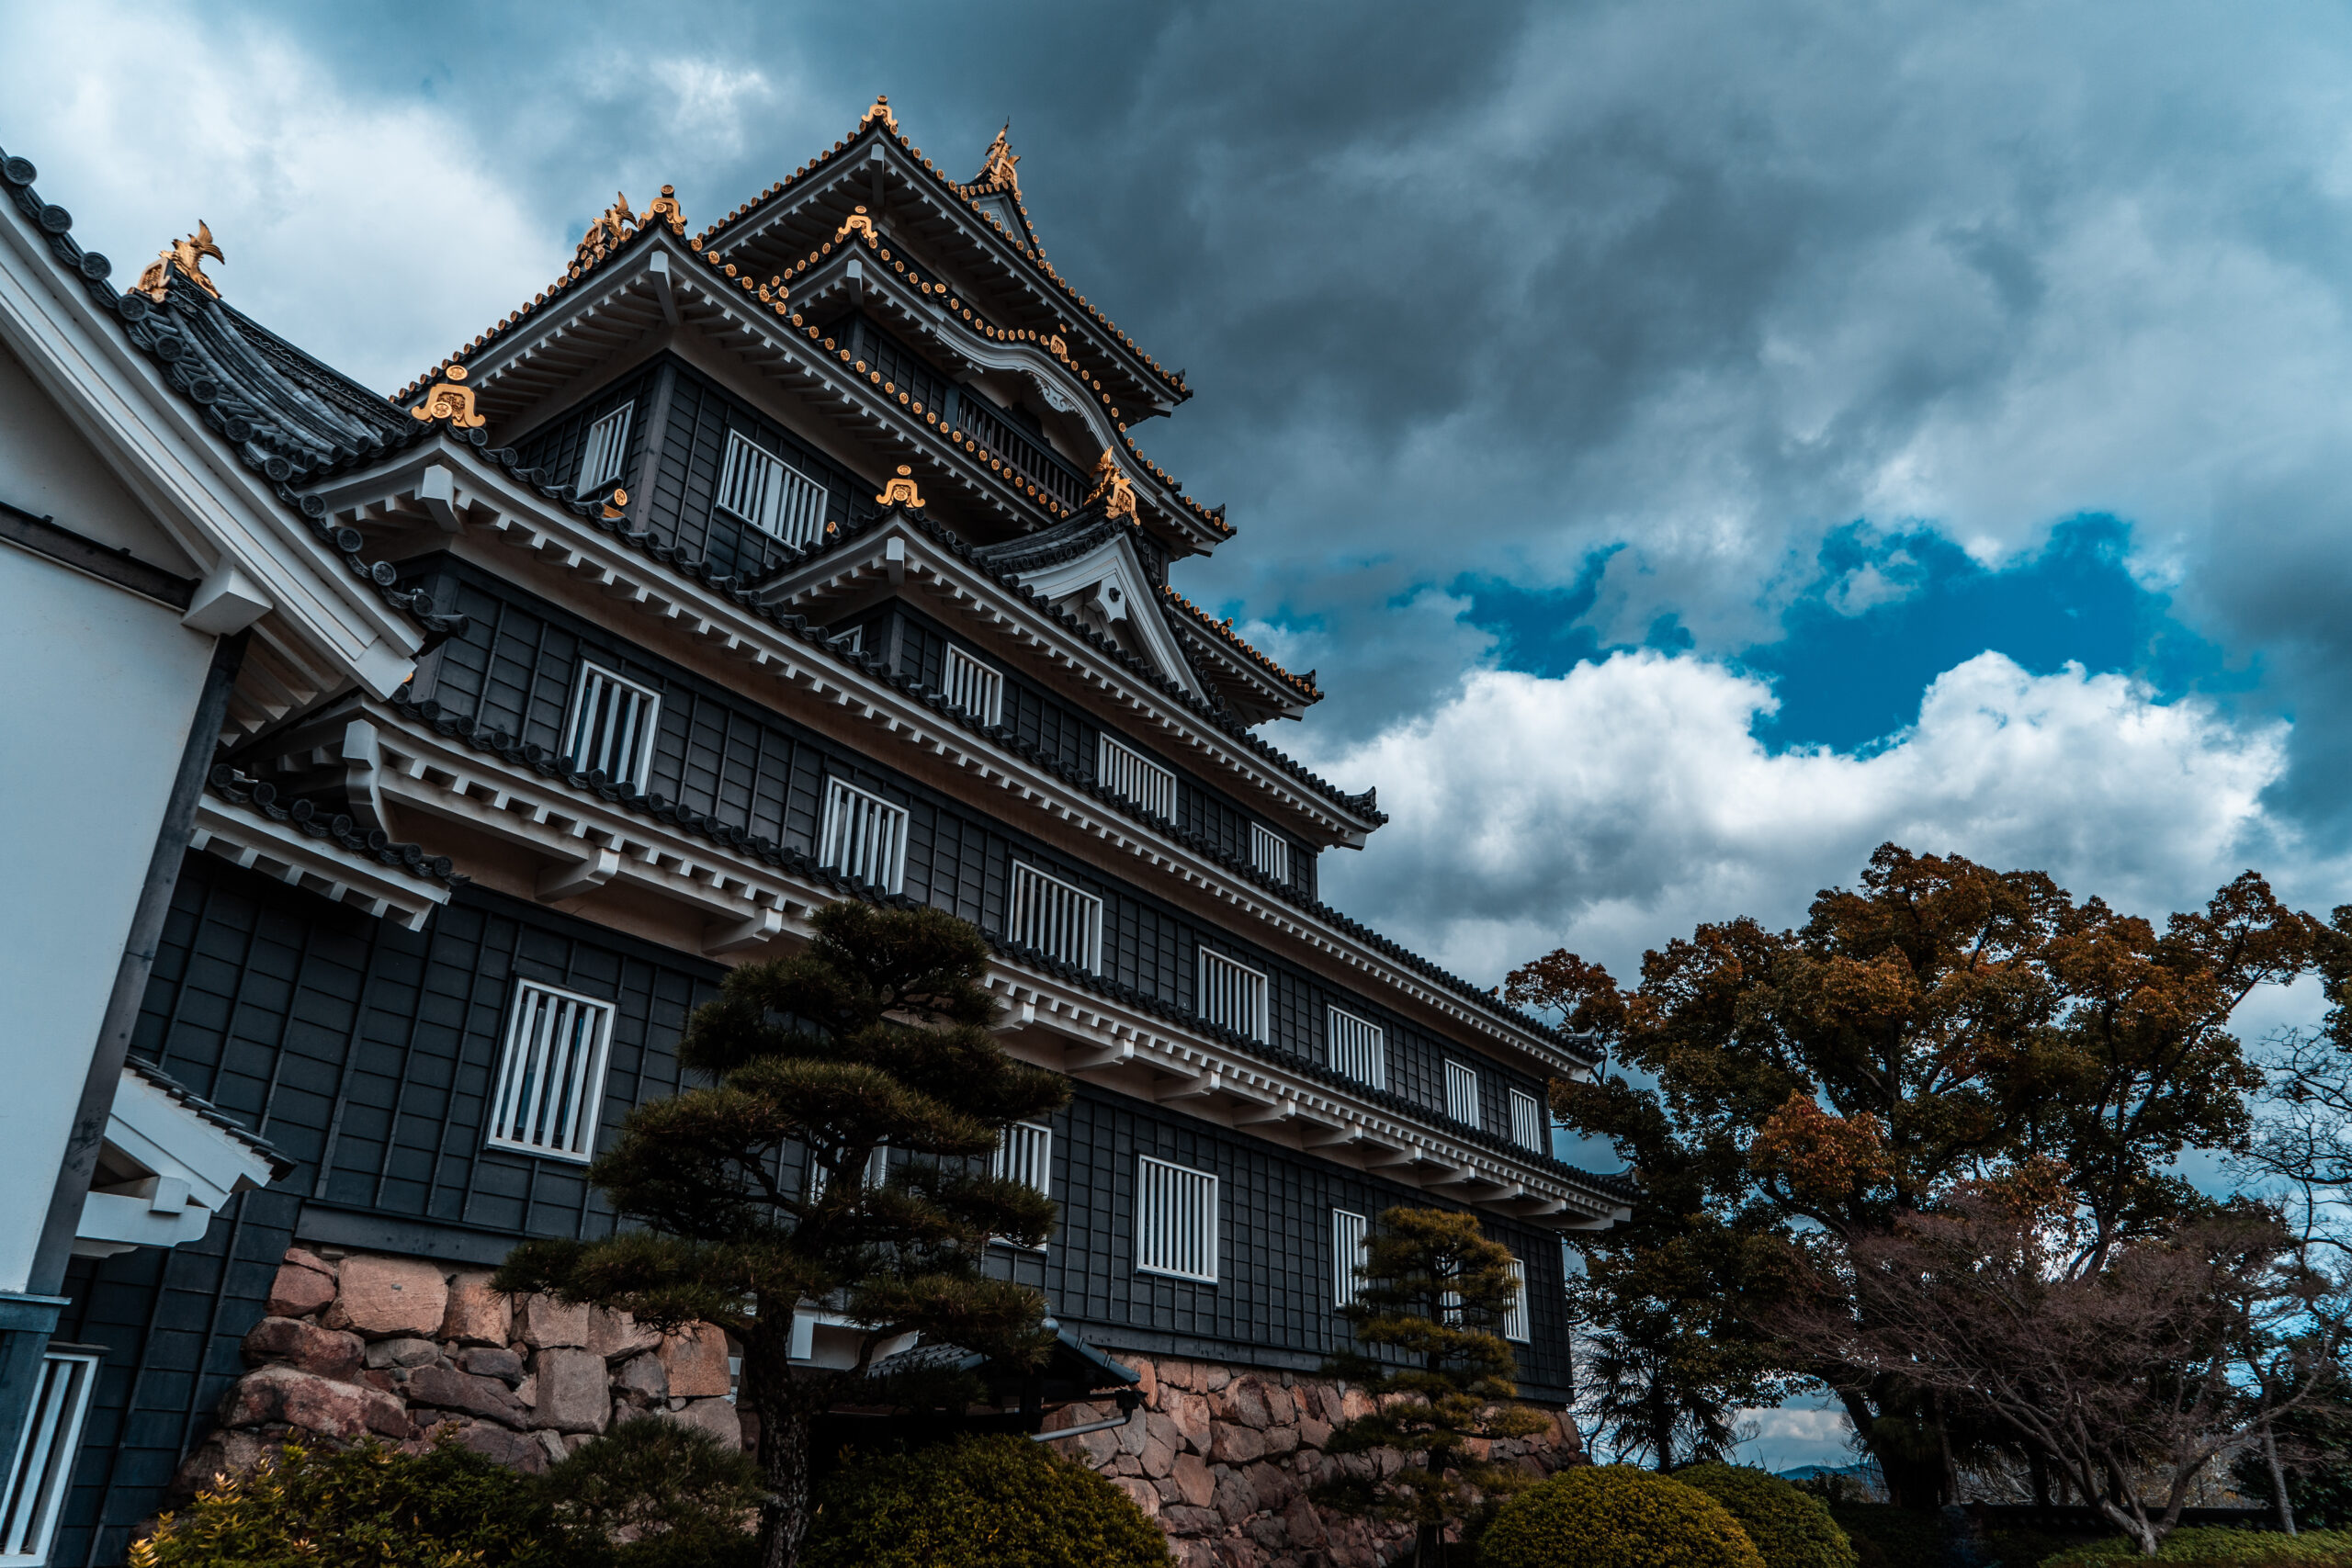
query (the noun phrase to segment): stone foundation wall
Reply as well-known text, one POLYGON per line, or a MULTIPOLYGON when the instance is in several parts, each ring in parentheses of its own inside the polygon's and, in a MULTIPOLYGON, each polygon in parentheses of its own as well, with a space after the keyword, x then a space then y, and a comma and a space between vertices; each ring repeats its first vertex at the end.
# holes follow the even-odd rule
MULTIPOLYGON (((1145 1406, 1126 1426, 1054 1441, 1053 1447, 1112 1479, 1164 1528, 1181 1568, 1376 1568, 1395 1558, 1412 1534, 1409 1527, 1375 1524, 1319 1509, 1306 1495, 1311 1488, 1347 1474, 1364 1478, 1393 1473, 1404 1461, 1393 1452, 1336 1456, 1323 1450, 1336 1424, 1374 1411, 1374 1402, 1360 1390, 1286 1374, 1239 1373, 1216 1363, 1117 1357, 1139 1375, 1145 1406)), ((1518 1466, 1538 1480, 1582 1458, 1577 1431, 1555 1415, 1551 1429, 1528 1438, 1477 1445, 1486 1458, 1518 1466)), ((1052 1414, 1046 1427, 1057 1429, 1117 1417, 1116 1406, 1080 1404, 1052 1414)))
POLYGON ((729 1400, 729 1350, 723 1332, 707 1324, 667 1334, 637 1325, 627 1314, 564 1304, 546 1295, 509 1298, 489 1289, 490 1272, 412 1258, 292 1247, 284 1255, 263 1318, 243 1339, 246 1371, 222 1398, 220 1427, 183 1463, 179 1487, 188 1491, 222 1471, 245 1471, 290 1437, 314 1436, 345 1442, 370 1436, 399 1447, 420 1448, 447 1427, 465 1445, 507 1465, 536 1472, 618 1421, 654 1416, 697 1427, 731 1447, 743 1446, 744 1426, 729 1400))

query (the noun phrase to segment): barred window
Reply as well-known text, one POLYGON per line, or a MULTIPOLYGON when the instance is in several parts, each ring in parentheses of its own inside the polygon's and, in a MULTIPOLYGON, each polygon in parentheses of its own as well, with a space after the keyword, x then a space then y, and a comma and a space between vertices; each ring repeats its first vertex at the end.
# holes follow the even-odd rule
POLYGON ((1536 1097, 1513 1088, 1510 1092, 1511 1135, 1514 1142, 1524 1147, 1541 1152, 1545 1150, 1544 1122, 1541 1103, 1536 1097))
POLYGON ((574 691, 566 732, 564 761, 572 772, 582 773, 602 770, 607 781, 642 788, 650 763, 660 701, 657 694, 593 663, 584 663, 574 691))
POLYGON ((901 892, 907 836, 908 813, 901 807, 838 779, 828 779, 820 846, 819 863, 890 893, 901 892))
POLYGON ((1148 1156, 1138 1156, 1136 1247, 1136 1270, 1210 1282, 1217 1280, 1218 1247, 1217 1177, 1148 1156))
POLYGON ((1327 1032, 1330 1066, 1336 1071, 1373 1088, 1385 1090, 1387 1087, 1385 1032, 1382 1027, 1335 1007, 1329 1009, 1327 1032))
POLYGON ((1043 1195, 1051 1196, 1050 1154, 1052 1134, 1050 1128, 1035 1123, 1017 1122, 1004 1129, 991 1160, 991 1174, 998 1179, 1019 1181, 1043 1195))
POLYGON ((1363 1280, 1358 1270, 1368 1256, 1369 1224, 1366 1215, 1336 1209, 1332 1211, 1333 1299, 1336 1307, 1354 1305, 1360 1299, 1363 1280))
POLYGON ((1453 1119, 1474 1128, 1482 1126, 1479 1106, 1479 1082, 1476 1071, 1464 1064, 1448 1059, 1445 1064, 1446 1111, 1453 1119))
POLYGON ((584 1161, 593 1155, 614 1010, 610 1004, 530 982, 520 982, 496 1077, 490 1145, 542 1156, 584 1161))
POLYGON ((0 1563, 45 1563, 81 1443, 83 1427, 102 1357, 101 1350, 52 1343, 45 1352, 32 1392, 25 1427, 0 1496, 0 1563))
POLYGON ((952 646, 947 649, 943 694, 951 705, 962 709, 985 727, 1001 723, 1003 677, 998 671, 952 646))
MULTIPOLYGON (((879 1189, 888 1183, 888 1156, 887 1145, 877 1145, 870 1151, 864 1167, 860 1183, 861 1190, 879 1189)), ((807 1162, 805 1185, 807 1201, 813 1203, 820 1201, 827 1189, 826 1168, 812 1156, 807 1162)))
POLYGON ((1268 982, 1265 975, 1203 947, 1199 952, 1200 990, 1199 1013, 1205 1021, 1235 1031, 1249 1039, 1263 1043, 1268 1037, 1268 982))
POLYGON ((1526 1299, 1526 1279, 1524 1264, 1514 1256, 1508 1263, 1513 1284, 1513 1292, 1502 1318, 1501 1334, 1507 1340, 1527 1342, 1532 1339, 1526 1299))
POLYGON ((1258 871, 1281 884, 1287 885, 1291 880, 1291 845, 1288 840, 1254 821, 1250 826, 1251 863, 1258 871))
POLYGON ((1100 971, 1103 900, 1066 882, 1018 862, 1012 867, 1009 936, 1016 942, 1091 974, 1100 971))
POLYGON ((627 403, 596 420, 587 432, 576 489, 582 494, 599 491, 621 478, 634 403, 627 403))
POLYGON ((1173 822, 1176 818, 1176 778, 1172 772, 1104 734, 1100 739, 1097 776, 1105 786, 1144 809, 1173 822))
POLYGON ((718 506, 795 547, 806 547, 817 541, 822 531, 825 488, 737 432, 729 432, 719 491, 718 506))

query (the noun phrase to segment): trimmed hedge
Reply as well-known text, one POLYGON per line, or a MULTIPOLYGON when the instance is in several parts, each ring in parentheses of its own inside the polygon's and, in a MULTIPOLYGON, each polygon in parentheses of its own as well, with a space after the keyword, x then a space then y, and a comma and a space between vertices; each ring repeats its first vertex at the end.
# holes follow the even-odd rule
POLYGON ((1672 1479, 1707 1494, 1734 1516, 1770 1568, 1856 1568, 1857 1551, 1823 1504, 1782 1480, 1754 1468, 1714 1463, 1689 1467, 1674 1472, 1672 1479))
MULTIPOLYGON (((2274 1531, 2245 1530, 2225 1527, 2200 1527, 2177 1529, 2163 1541, 2155 1562, 2204 1568, 2267 1568, 2274 1563, 2284 1568, 2352 1568, 2352 1531, 2305 1531, 2292 1538, 2274 1531)), ((2120 1536, 2045 1558, 2041 1568, 2092 1568, 2096 1565, 2147 1561, 2129 1539, 2120 1536)))
POLYGON ((1628 1465, 1568 1469, 1506 1502, 1480 1540, 1481 1568, 1767 1568, 1764 1560, 1731 1513, 1705 1493, 1670 1478, 1628 1465))
POLYGON ((1165 1536, 1125 1493, 1100 1475, 1022 1437, 976 1437, 856 1465, 830 1479, 818 1492, 817 1513, 800 1559, 804 1568, 1166 1568, 1170 1555, 1165 1536))

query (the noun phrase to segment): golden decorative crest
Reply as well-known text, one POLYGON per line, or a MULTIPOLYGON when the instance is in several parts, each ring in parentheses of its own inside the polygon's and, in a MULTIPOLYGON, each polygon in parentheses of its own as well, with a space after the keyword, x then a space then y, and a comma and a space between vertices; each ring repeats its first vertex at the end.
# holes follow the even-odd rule
POLYGON ((1046 339, 1046 346, 1057 358, 1067 358, 1069 350, 1065 339, 1058 333, 1055 333, 1046 339))
POLYGON ((624 508, 628 504, 628 494, 624 488, 616 488, 603 508, 602 516, 605 521, 622 520, 624 508))
POLYGON ((451 364, 443 373, 445 379, 435 383, 428 391, 423 403, 411 411, 413 418, 421 422, 447 418, 455 427, 480 428, 487 421, 474 410, 474 389, 462 385, 468 374, 463 365, 451 364))
POLYGON ((877 118, 881 119, 888 130, 895 134, 899 130, 895 116, 888 108, 887 95, 879 95, 875 102, 862 116, 858 128, 861 131, 867 124, 877 118))
POLYGON ((664 221, 676 230, 684 229, 684 220, 681 205, 675 197, 673 186, 665 184, 661 188, 661 195, 652 201, 640 221, 644 224, 650 224, 657 220, 664 221))
POLYGON ((599 261, 617 249, 632 231, 638 220, 624 194, 616 192, 616 203, 590 223, 575 252, 575 265, 582 265, 599 261))
POLYGON ((1133 521, 1137 511, 1134 488, 1117 464, 1111 451, 1105 448, 1091 476, 1092 482, 1084 502, 1087 506, 1102 500, 1106 518, 1124 517, 1133 521))
POLYGON ((862 205, 856 207, 853 214, 843 221, 833 237, 833 243, 838 243, 854 232, 861 232, 870 239, 878 241, 878 236, 872 220, 867 214, 866 208, 862 205))
POLYGON ((217 299, 220 296, 218 288, 202 271, 202 260, 207 257, 225 263, 225 256, 216 245, 206 222, 200 220, 198 231, 190 236, 172 242, 160 252, 157 260, 146 266, 135 288, 155 302, 163 303, 166 297, 169 272, 175 269, 217 299))
POLYGON ((975 183, 980 185, 1001 185, 1018 191, 1016 164, 1020 160, 1009 149, 1009 119, 987 151, 982 169, 975 183))
POLYGON ((886 506, 922 507, 925 503, 919 493, 909 465, 899 465, 897 470, 897 476, 887 480, 883 491, 876 497, 877 503, 886 506))

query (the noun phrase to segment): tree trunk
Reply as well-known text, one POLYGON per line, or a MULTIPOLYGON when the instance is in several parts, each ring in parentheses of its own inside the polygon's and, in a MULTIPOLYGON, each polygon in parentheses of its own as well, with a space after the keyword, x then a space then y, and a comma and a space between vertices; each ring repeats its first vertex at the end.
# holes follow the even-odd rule
POLYGON ((762 1513, 758 1559, 762 1568, 796 1568, 810 1518, 808 1461, 814 1414, 805 1401, 787 1396, 769 1402, 760 1410, 759 1459, 770 1496, 762 1513))
POLYGON ((2292 1538, 2298 1534, 2293 1510, 2288 1493, 2286 1478, 2278 1455, 2274 1427, 2266 1427, 2263 1433, 2264 1454, 2270 1482, 2278 1527, 2283 1534, 2292 1538))

